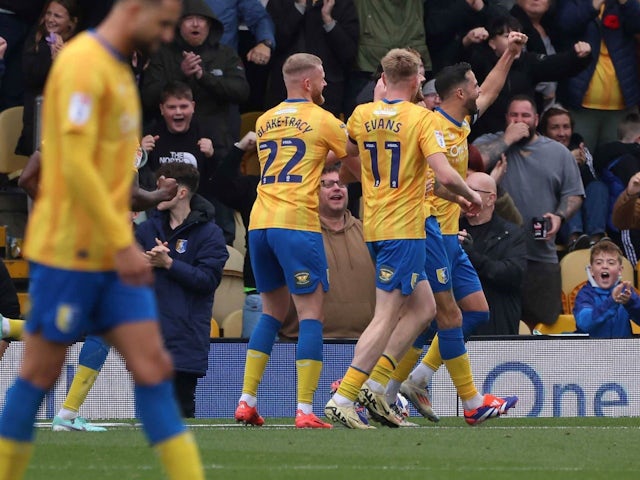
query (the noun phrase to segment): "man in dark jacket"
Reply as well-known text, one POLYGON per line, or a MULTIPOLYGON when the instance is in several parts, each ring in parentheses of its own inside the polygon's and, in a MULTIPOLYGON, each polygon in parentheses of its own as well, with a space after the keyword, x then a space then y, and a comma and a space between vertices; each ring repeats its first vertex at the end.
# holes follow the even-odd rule
POLYGON ((492 177, 484 173, 477 172, 469 175, 466 180, 470 188, 480 193, 483 199, 482 209, 477 216, 461 218, 459 235, 462 245, 479 276, 483 290, 489 305, 490 321, 478 328, 476 335, 518 335, 521 310, 522 280, 526 267, 526 249, 524 233, 522 229, 494 214, 497 191, 496 184, 492 177))
POLYGON ((178 182, 178 192, 174 199, 160 203, 156 214, 139 226, 136 232, 137 239, 149 258, 155 272, 155 291, 158 303, 161 328, 166 347, 172 356, 175 370, 174 383, 176 395, 184 417, 191 418, 195 416, 195 391, 198 378, 206 374, 208 362, 210 326, 214 292, 221 281, 223 268, 229 256, 221 230, 213 221, 213 207, 203 198, 194 194, 198 187, 199 175, 197 169, 189 164, 172 162, 162 165, 158 171, 159 175, 168 175, 178 182))
POLYGON ((145 72, 142 94, 143 103, 147 112, 157 112, 162 90, 167 82, 178 80, 188 83, 193 93, 193 99, 199 107, 196 115, 205 131, 209 131, 217 154, 224 157, 239 134, 239 116, 236 112, 237 118, 230 118, 230 106, 240 104, 248 98, 249 88, 241 59, 233 49, 220 43, 223 30, 223 26, 203 0, 183 0, 183 14, 175 39, 171 44, 162 46, 158 52, 152 57, 148 68, 145 72))
POLYGON ((595 167, 603 182, 607 185, 609 192, 609 210, 607 230, 610 236, 623 251, 626 257, 635 265, 640 257, 640 229, 620 229, 612 222, 612 211, 617 198, 625 189, 631 180, 640 169, 640 115, 631 112, 618 125, 618 141, 606 143, 596 150, 595 167))
MULTIPOLYGON (((523 94, 534 97, 536 84, 543 81, 558 81, 568 78, 586 68, 591 58, 591 46, 585 42, 576 42, 571 49, 554 55, 545 55, 528 52, 523 52, 513 64, 499 96, 488 110, 474 125, 470 138, 474 139, 483 134, 502 130, 504 126, 504 117, 511 98, 516 95, 523 94)), ((512 31, 523 31, 520 23, 513 17, 506 15, 491 19, 487 28, 490 37, 485 43, 474 45, 470 50, 469 62, 472 66, 478 80, 481 84, 495 65, 507 46, 508 33, 512 31)), ((540 104, 537 108, 542 111, 540 104)))
POLYGON ((311 3, 301 0, 294 2, 290 0, 272 0, 266 5, 275 25, 276 45, 270 65, 270 74, 265 103, 267 108, 271 108, 286 98, 286 91, 282 74, 282 67, 286 59, 294 53, 303 52, 314 54, 322 59, 327 85, 323 93, 325 100, 323 107, 335 115, 342 113, 346 80, 355 59, 358 47, 359 25, 356 7, 352 0, 319 1, 311 3))

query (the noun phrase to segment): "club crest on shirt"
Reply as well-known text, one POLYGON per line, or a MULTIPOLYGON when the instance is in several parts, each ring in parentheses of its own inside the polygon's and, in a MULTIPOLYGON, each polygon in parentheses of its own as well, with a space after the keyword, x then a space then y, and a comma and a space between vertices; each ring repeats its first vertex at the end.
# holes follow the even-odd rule
POLYGON ((88 121, 91 115, 92 107, 92 99, 88 94, 81 92, 76 92, 71 95, 69 104, 68 113, 69 121, 76 126, 82 126, 88 121))
POLYGON ((74 306, 67 304, 62 304, 57 307, 55 322, 56 327, 59 331, 63 333, 67 333, 74 329, 78 320, 77 310, 74 306))
POLYGON ((188 240, 186 239, 177 239, 175 248, 176 252, 181 254, 186 252, 187 248, 188 240))
POLYGON ((393 268, 386 266, 382 265, 384 266, 381 266, 378 272, 378 278, 380 282, 385 283, 389 283, 391 280, 395 272, 393 268))
POLYGON ((301 287, 306 286, 310 284, 311 278, 310 272, 306 271, 299 271, 301 272, 296 272, 294 275, 295 282, 297 286, 301 287))
POLYGON ((446 284, 449 280, 449 274, 447 266, 436 270, 436 275, 439 283, 444 284, 446 284))

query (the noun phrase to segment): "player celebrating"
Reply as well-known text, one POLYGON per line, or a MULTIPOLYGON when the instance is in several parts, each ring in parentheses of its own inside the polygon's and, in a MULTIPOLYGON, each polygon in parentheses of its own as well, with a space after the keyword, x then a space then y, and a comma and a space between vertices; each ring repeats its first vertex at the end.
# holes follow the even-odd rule
POLYGON ((324 101, 322 90, 326 84, 321 60, 313 55, 301 53, 290 56, 282 66, 288 99, 262 115, 255 124, 262 175, 250 219, 249 240, 252 266, 263 303, 263 312, 249 340, 242 393, 235 414, 236 421, 259 426, 265 421, 257 412, 257 390, 277 335, 287 314, 291 294, 300 320, 296 365, 298 377, 298 403, 295 422, 297 428, 332 428, 313 414, 312 404, 322 367, 322 329, 324 292, 328 289, 327 265, 318 213, 318 186, 328 152, 332 151, 338 159, 346 156, 346 132, 342 123, 320 107, 324 101))
MULTIPOLYGON (((387 391, 387 398, 395 398, 398 388, 410 400, 423 416, 433 421, 439 420, 432 409, 426 386, 435 372, 444 363, 463 403, 465 419, 471 426, 502 414, 515 405, 518 399, 514 396, 502 399, 489 394, 480 395, 475 386, 464 340, 474 333, 480 325, 489 320, 488 306, 477 274, 458 240, 459 203, 465 203, 441 188, 436 188, 437 196, 431 191, 426 199, 435 208, 435 216, 426 220, 426 237, 427 257, 426 272, 436 300, 438 332, 423 360, 411 374, 410 379, 400 385, 418 359, 429 331, 420 336, 400 364, 387 391)), ((443 103, 434 110, 441 116, 449 162, 463 178, 467 175, 468 159, 467 137, 470 132, 470 124, 492 104, 501 90, 512 63, 520 54, 527 40, 527 36, 519 32, 509 32, 508 47, 480 87, 469 64, 461 63, 446 67, 436 76, 436 84, 443 103)))
MULTIPOLYGON (((348 121, 349 141, 347 151, 352 156, 362 153, 361 179, 365 204, 364 217, 364 235, 376 264, 376 305, 373 319, 358 341, 353 360, 337 391, 325 406, 325 413, 328 418, 349 428, 370 428, 361 421, 354 408, 355 399, 365 404, 378 420, 390 426, 399 426, 400 421, 392 412, 384 397, 385 386, 396 364, 416 337, 428 324, 435 314, 435 302, 424 272, 425 259, 424 198, 428 163, 434 170, 440 182, 476 206, 482 204, 479 195, 471 190, 449 164, 444 154, 445 146, 438 118, 432 112, 411 103, 420 85, 419 58, 405 49, 393 49, 382 60, 386 99, 358 106, 348 121), (376 372, 370 372, 384 350, 376 372)), ((357 167, 352 172, 358 177, 357 167)))
POLYGON ((25 254, 32 261, 30 291, 32 310, 26 326, 25 355, 18 378, 8 392, 0 423, 0 480, 23 478, 32 450, 34 418, 45 394, 59 376, 68 345, 85 333, 100 334, 123 355, 134 378, 136 406, 149 441, 156 449, 170 479, 204 479, 197 446, 180 418, 172 390, 170 357, 163 347, 151 283, 152 275, 149 262, 134 241, 129 219, 129 205, 132 180, 131 155, 140 136, 140 110, 135 82, 126 58, 136 49, 147 53, 172 39, 181 11, 180 0, 117 0, 110 14, 96 31, 77 36, 58 56, 46 83, 43 122, 42 170, 38 196, 27 230, 25 254))

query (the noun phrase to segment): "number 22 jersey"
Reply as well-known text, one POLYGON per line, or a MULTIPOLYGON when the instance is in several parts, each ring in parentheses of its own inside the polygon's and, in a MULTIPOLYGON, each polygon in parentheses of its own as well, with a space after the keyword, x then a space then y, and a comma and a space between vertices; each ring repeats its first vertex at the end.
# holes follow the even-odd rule
POLYGON ((288 99, 263 114, 256 122, 257 144, 261 175, 257 190, 257 198, 251 212, 249 230, 273 228, 321 232, 318 209, 318 192, 320 185, 320 179, 327 155, 331 149, 339 159, 346 156, 346 126, 330 113, 310 101, 302 99, 288 99))
POLYGON ((361 179, 364 203, 364 237, 367 242, 375 241, 425 238, 424 221, 426 216, 424 202, 428 167, 426 159, 430 155, 446 151, 440 121, 433 112, 406 101, 385 100, 359 105, 354 111, 347 124, 350 139, 357 142, 361 160, 361 179))

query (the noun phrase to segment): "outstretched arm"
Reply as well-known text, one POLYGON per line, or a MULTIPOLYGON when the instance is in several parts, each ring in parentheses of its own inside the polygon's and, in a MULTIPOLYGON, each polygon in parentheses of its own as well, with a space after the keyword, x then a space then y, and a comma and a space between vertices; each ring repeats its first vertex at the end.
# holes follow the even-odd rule
POLYGON ((494 67, 487 76, 481 86, 481 93, 477 100, 479 115, 482 115, 493 103, 498 96, 503 87, 510 69, 515 59, 519 57, 523 49, 527 42, 528 38, 525 34, 513 31, 509 33, 508 42, 508 47, 502 55, 494 67))

